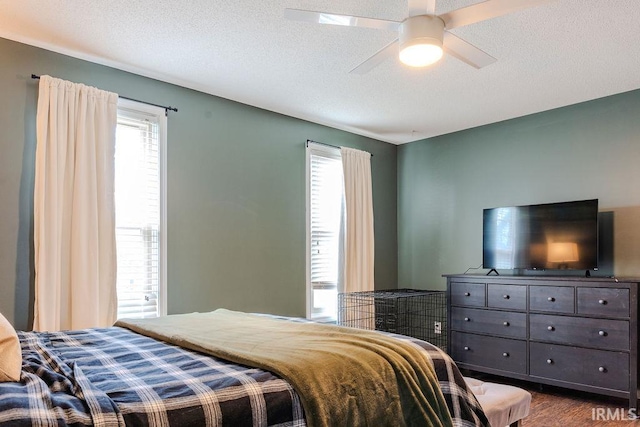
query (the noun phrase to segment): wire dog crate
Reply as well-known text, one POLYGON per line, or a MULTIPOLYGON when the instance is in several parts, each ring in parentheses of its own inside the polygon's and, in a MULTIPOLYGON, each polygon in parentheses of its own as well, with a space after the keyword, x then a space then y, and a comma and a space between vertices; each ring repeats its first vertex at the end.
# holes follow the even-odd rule
POLYGON ((371 291, 344 293, 338 293, 338 325, 402 334, 427 341, 445 351, 447 350, 447 342, 446 333, 447 329, 446 300, 446 291, 428 291, 409 289, 371 291))

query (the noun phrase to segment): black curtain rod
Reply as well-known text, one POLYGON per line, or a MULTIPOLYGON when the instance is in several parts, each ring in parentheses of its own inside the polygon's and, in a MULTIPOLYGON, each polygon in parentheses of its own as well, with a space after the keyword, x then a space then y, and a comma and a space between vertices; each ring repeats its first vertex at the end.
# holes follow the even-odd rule
MULTIPOLYGON (((322 145, 338 149, 340 149, 340 147, 333 145, 308 139, 306 142, 306 146, 308 147, 308 144, 311 143, 322 145)), ((373 157, 373 154, 370 153, 371 157, 373 157)))
MULTIPOLYGON (((122 96, 119 95, 119 99, 120 98, 127 100, 138 102, 157 107, 165 109, 165 116, 169 110, 170 111, 178 112, 178 108, 169 106, 165 106, 148 102, 142 101, 135 99, 122 96)), ((31 77, 33 79, 40 79, 40 75, 32 74, 31 77)))

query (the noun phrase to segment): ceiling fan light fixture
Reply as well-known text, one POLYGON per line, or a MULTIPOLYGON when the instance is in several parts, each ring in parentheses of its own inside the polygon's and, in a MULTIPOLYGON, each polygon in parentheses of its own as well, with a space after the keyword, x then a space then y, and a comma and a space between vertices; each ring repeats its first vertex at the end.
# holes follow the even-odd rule
POLYGON ((405 64, 412 67, 422 67, 430 65, 440 60, 443 55, 443 51, 440 46, 424 43, 426 44, 416 44, 406 47, 400 51, 399 58, 405 64))
POLYGON ((436 16, 424 15, 410 17, 400 25, 399 44, 400 49, 399 58, 404 64, 414 67, 421 67, 430 65, 440 60, 443 55, 443 48, 444 22, 436 16))

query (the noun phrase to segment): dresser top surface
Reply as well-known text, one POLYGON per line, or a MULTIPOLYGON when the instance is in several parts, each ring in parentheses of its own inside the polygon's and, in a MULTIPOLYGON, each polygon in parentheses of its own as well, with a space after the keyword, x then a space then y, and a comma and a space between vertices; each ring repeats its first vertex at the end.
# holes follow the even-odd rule
POLYGON ((489 283, 511 283, 534 284, 554 284, 565 283, 568 285, 574 284, 587 285, 591 284, 604 287, 614 287, 621 284, 629 284, 636 285, 640 282, 640 278, 620 277, 610 278, 612 277, 595 277, 573 276, 513 275, 498 275, 464 274, 446 274, 442 276, 449 279, 458 279, 466 281, 471 281, 489 283))

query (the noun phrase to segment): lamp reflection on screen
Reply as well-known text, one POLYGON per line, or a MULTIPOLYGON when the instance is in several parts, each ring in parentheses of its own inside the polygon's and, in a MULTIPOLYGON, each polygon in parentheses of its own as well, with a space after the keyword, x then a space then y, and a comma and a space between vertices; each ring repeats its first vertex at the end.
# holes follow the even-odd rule
POLYGON ((547 260, 551 263, 558 263, 558 268, 567 268, 569 262, 574 262, 579 260, 578 249, 577 243, 569 242, 556 242, 548 244, 547 260))

